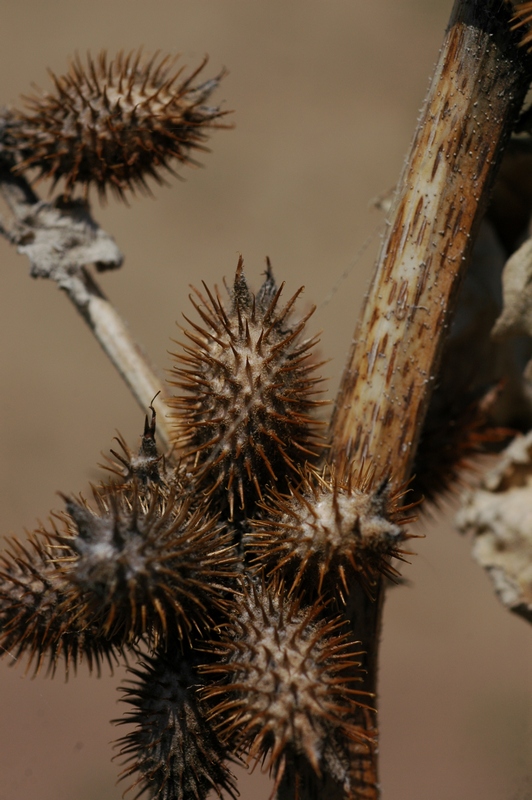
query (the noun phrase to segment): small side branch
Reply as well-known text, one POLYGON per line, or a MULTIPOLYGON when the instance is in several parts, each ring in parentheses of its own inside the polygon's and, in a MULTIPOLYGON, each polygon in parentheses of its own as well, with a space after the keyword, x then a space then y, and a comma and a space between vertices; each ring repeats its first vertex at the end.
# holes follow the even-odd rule
MULTIPOLYGON (((59 284, 85 320, 98 341, 144 411, 149 407, 155 395, 159 393, 158 402, 166 403, 169 397, 164 380, 157 372, 140 346, 133 338, 125 322, 114 307, 103 294, 97 284, 87 270, 83 269, 80 272, 59 284)), ((164 450, 169 447, 169 430, 166 416, 162 414, 157 416, 157 437, 164 450)))
MULTIPOLYGON (((6 166, 0 172, 0 191, 10 209, 13 218, 10 226, 0 224, 0 233, 17 246, 19 252, 28 256, 31 265, 30 276, 53 279, 69 298, 85 320, 101 346, 128 386, 142 409, 146 411, 155 395, 159 393, 159 402, 166 404, 168 396, 164 381, 132 336, 126 324, 86 269, 92 263, 100 271, 117 268, 121 265, 123 258, 114 240, 94 222, 86 205, 79 202, 56 204, 41 201, 23 178, 14 176, 6 166)), ((165 413, 158 417, 158 437, 164 449, 168 447, 170 438, 165 413)))

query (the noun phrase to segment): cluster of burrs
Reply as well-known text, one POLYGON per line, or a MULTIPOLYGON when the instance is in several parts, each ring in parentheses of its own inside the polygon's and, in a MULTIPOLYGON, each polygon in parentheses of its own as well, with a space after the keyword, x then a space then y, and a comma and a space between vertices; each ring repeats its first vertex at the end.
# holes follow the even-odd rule
POLYGON ((284 306, 268 264, 265 281, 256 296, 248 289, 241 260, 227 300, 207 288, 192 299, 199 316, 185 332, 188 342, 176 357, 173 383, 184 393, 173 398, 174 446, 169 454, 158 453, 154 411, 146 424, 139 451, 133 454, 123 440, 110 465, 112 478, 93 488, 93 502, 65 496, 65 512, 55 515, 50 527, 37 530, 25 543, 14 539, 0 562, 0 645, 17 658, 26 654, 38 670, 46 661, 53 672, 62 658, 68 671, 83 659, 99 668, 102 658, 115 663, 126 649, 141 659, 123 698, 132 708, 123 720, 135 726, 120 742, 126 775, 136 774, 136 788, 159 800, 205 797, 209 790, 236 792, 227 761, 245 757, 264 761, 281 782, 286 764, 298 759, 347 788, 351 787, 351 747, 371 749, 373 740, 358 719, 372 702, 361 689, 364 650, 344 613, 352 585, 360 585, 370 594, 380 575, 395 573, 391 560, 402 556, 406 534, 398 499, 391 496, 389 482, 351 471, 340 476, 326 465, 317 411, 323 405, 313 352, 316 338, 305 338, 305 317, 297 321, 294 306, 299 292, 284 306))
MULTIPOLYGON (((313 337, 305 333, 311 312, 299 316, 295 304, 302 290, 284 303, 268 262, 264 282, 256 295, 249 290, 240 259, 233 285, 224 294, 206 287, 191 297, 197 318, 188 322, 172 376, 173 441, 168 453, 158 449, 154 408, 147 419, 139 450, 131 450, 123 439, 109 463, 110 477, 92 489, 92 498, 64 496, 64 509, 24 540, 12 539, 0 560, 0 650, 18 660, 25 657, 37 672, 45 664, 52 674, 63 661, 68 674, 82 661, 99 671, 102 663, 138 662, 124 691, 131 730, 117 743, 124 773, 136 791, 158 800, 203 800, 209 792, 236 794, 231 761, 258 761, 271 770, 279 787, 295 770, 353 796, 361 778, 352 766, 361 753, 371 755, 376 743, 371 694, 364 689, 365 649, 349 611, 353 591, 373 600, 380 578, 396 576, 394 560, 404 557, 406 512, 391 476, 378 476, 363 467, 329 465, 321 411, 324 404, 313 337)), ((193 149, 203 149, 206 131, 219 125, 220 111, 204 104, 220 78, 195 85, 198 70, 184 79, 166 58, 143 62, 139 54, 108 61, 104 55, 84 69, 77 60, 66 77, 53 76, 55 92, 31 99, 26 112, 6 111, 0 121, 0 154, 16 174, 34 168, 39 175, 63 182, 63 198, 69 200, 76 185, 124 195, 169 168, 172 160, 187 162, 193 149)))

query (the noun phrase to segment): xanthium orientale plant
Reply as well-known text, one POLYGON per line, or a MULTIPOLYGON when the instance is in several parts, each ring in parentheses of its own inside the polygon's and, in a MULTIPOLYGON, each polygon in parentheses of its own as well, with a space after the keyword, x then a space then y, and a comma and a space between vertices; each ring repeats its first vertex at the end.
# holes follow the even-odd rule
MULTIPOLYGON (((299 291, 287 301, 268 260, 263 285, 254 293, 248 286, 241 257, 232 283, 223 290, 205 285, 196 289, 168 389, 130 373, 124 376, 148 413, 139 448, 131 448, 123 439, 107 461, 110 476, 94 487, 92 499, 64 495, 64 508, 25 540, 13 538, 0 559, 0 644, 3 651, 53 673, 63 664, 68 674, 83 660, 99 672, 103 660, 112 665, 127 655, 131 678, 122 691, 131 730, 118 742, 119 758, 132 791, 159 800, 203 800, 210 791, 237 796, 231 762, 258 761, 273 774, 278 797, 378 798, 375 672, 380 613, 385 582, 399 578, 398 563, 409 555, 410 523, 423 493, 434 499, 453 482, 464 459, 484 442, 505 437, 489 418, 489 405, 477 392, 430 405, 419 451, 415 454, 429 398, 403 391, 401 416, 386 402, 396 370, 386 369, 388 395, 374 379, 371 344, 384 353, 390 342, 397 371, 402 357, 402 381, 411 367, 410 328, 375 334, 376 321, 388 319, 370 294, 358 341, 369 348, 356 369, 349 365, 328 434, 314 336, 306 327, 313 312, 302 315, 297 306, 299 291), (353 374, 367 383, 354 392, 353 374), (155 393, 166 413, 155 415, 155 393), (410 482, 416 463, 422 474, 410 482)), ((120 266, 120 257, 89 215, 88 197, 92 186, 103 199, 109 191, 121 199, 180 164, 188 164, 214 128, 227 127, 221 109, 207 104, 223 75, 199 83, 202 66, 188 75, 170 58, 146 59, 139 53, 73 63, 67 76, 52 76, 53 90, 27 99, 25 111, 5 110, 0 119, 0 185, 20 228, 3 232, 31 258, 33 273, 55 278, 75 302, 83 289, 84 316, 91 325, 91 298, 103 296, 85 267, 94 261, 98 269, 120 266), (49 179, 62 193, 48 205, 39 200, 28 182, 31 176, 49 179), (57 258, 50 269, 50 235, 57 258)), ((472 19, 483 19, 482 36, 465 41, 470 51, 498 32, 504 57, 514 61, 513 91, 497 91, 501 123, 488 137, 495 152, 515 121, 532 75, 525 51, 519 48, 509 5, 457 1, 441 59, 444 64, 472 19)), ((400 211, 384 244, 382 261, 391 277, 399 247, 394 237, 417 224, 423 209, 418 200, 410 223, 408 186, 398 190, 400 211)), ((437 72, 422 125, 443 126, 429 104, 452 90, 437 72)), ((442 342, 441 319, 423 353, 428 372, 434 372, 442 342)), ((430 280, 412 275, 411 327, 430 280)), ((448 248, 462 235, 462 253, 479 213, 476 204, 469 215, 468 229, 454 226, 448 248)), ((396 277, 388 300, 399 310, 410 289, 396 277)), ((459 275, 458 267, 440 292, 449 314, 459 275)), ((488 91, 480 86, 473 56, 469 91, 477 103, 488 91)), ((530 23, 530 3, 516 9, 516 27, 530 23)), ((487 170, 479 194, 495 175, 487 170)), ((413 238, 422 247, 425 227, 413 238)), ((433 162, 432 179, 445 159, 433 162)), ((410 166, 420 153, 414 145, 410 166)))

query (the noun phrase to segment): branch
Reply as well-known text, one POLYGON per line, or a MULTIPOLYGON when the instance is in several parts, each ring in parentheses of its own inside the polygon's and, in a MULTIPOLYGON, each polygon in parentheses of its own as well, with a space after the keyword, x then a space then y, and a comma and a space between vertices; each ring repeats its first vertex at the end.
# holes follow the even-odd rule
MULTIPOLYGON (((14 176, 0 161, 0 190, 14 217, 10 227, 0 224, 0 232, 31 260, 31 277, 42 277, 54 280, 69 298, 87 323, 92 332, 144 411, 148 408, 156 394, 160 393, 160 401, 165 403, 168 396, 164 380, 153 367, 141 348, 132 337, 126 324, 86 269, 89 264, 95 264, 99 271, 116 268, 121 265, 123 258, 114 240, 94 222, 86 205, 80 202, 71 202, 59 204, 45 203, 38 198, 23 178, 14 176)), ((164 414, 160 414, 158 420, 158 436, 164 448, 170 443, 168 425, 164 414)))
POLYGON ((530 81, 530 65, 508 28, 509 14, 498 0, 457 0, 415 138, 398 188, 389 225, 343 379, 332 425, 333 448, 336 460, 373 460, 383 473, 392 470, 392 477, 398 484, 408 479, 445 335, 448 330, 456 295, 479 222, 484 212, 499 161, 530 81))
MULTIPOLYGON (((373 464, 378 474, 389 476, 396 486, 409 478, 442 347, 451 320, 457 294, 477 228, 482 217, 502 154, 531 80, 530 60, 518 47, 509 25, 511 9, 497 0, 456 0, 429 92, 398 187, 388 227, 342 381, 331 426, 331 460, 345 469, 351 462, 373 464)), ((382 582, 373 601, 354 587, 352 615, 353 629, 367 651, 367 678, 364 690, 375 692, 383 590, 382 582)), ((376 753, 371 760, 355 758, 354 773, 364 777, 361 797, 379 797, 376 753)))

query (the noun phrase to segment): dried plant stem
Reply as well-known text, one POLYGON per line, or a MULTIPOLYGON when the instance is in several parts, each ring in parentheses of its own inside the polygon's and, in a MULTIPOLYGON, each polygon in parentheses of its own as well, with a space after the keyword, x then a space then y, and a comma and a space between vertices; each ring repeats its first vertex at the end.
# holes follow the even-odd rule
MULTIPOLYGON (((113 239, 95 223, 85 205, 76 202, 58 205, 41 201, 23 176, 14 175, 0 159, 0 192, 13 215, 9 228, 0 222, 0 233, 19 247, 18 251, 30 257, 32 277, 53 279, 70 299, 85 320, 104 351, 125 381, 141 408, 146 411, 155 395, 160 392, 158 402, 165 404, 169 396, 164 380, 157 372, 139 345, 133 338, 126 324, 87 270, 87 265, 95 263, 102 269, 112 269, 121 266, 122 256, 113 239)), ((169 427, 164 413, 158 416, 157 425, 158 439, 165 449, 169 443, 169 427)))
MULTIPOLYGON (((449 326, 457 292, 478 223, 481 219, 504 147, 531 80, 530 61, 516 43, 509 24, 512 8, 498 0, 456 0, 429 92, 395 197, 390 221, 341 385, 331 428, 332 460, 337 464, 371 462, 379 473, 389 475, 396 485, 408 480, 444 339, 449 326)), ((366 690, 375 692, 379 635, 383 594, 382 585, 374 603, 355 588, 352 614, 354 630, 368 652, 366 690)), ((377 769, 374 759, 374 788, 354 796, 378 798, 377 769)), ((369 774, 367 762, 354 767, 369 774)))
POLYGON ((334 459, 371 460, 398 483, 408 479, 441 348, 448 328, 456 294, 478 223, 485 208, 502 151, 530 82, 530 65, 522 51, 518 51, 508 25, 509 12, 499 0, 457 0, 419 125, 402 176, 375 274, 355 335, 355 340, 343 378, 332 426, 334 459))
MULTIPOLYGON (((68 296, 87 323, 100 345, 127 385, 143 410, 148 408, 155 395, 159 393, 158 402, 165 405, 169 396, 164 379, 157 372, 140 346, 133 338, 126 323, 114 307, 101 291, 93 277, 84 268, 79 273, 62 282, 60 286, 68 296)), ((157 416, 157 437, 163 449, 169 448, 169 425, 164 413, 157 416)))

